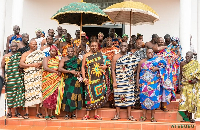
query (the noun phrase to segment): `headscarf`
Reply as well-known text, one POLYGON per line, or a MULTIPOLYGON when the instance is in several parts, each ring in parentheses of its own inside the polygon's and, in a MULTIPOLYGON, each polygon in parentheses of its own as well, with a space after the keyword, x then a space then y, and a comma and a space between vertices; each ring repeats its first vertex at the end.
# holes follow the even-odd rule
POLYGON ((129 38, 127 34, 123 34, 122 39, 125 35, 128 39, 129 38))
POLYGON ((174 37, 174 36, 170 39, 173 41, 176 41, 179 45, 180 39, 178 37, 174 37))
POLYGON ((56 51, 56 57, 58 54, 58 48, 54 45, 53 44, 50 48, 49 52, 53 49, 57 50, 56 51))

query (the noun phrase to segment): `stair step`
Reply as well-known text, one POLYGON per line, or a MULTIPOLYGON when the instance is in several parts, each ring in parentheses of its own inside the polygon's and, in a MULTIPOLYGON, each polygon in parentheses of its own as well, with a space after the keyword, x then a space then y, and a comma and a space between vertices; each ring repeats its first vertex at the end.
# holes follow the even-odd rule
POLYGON ((30 119, 23 119, 15 118, 7 119, 7 124, 6 126, 2 125, 4 124, 4 119, 0 119, 0 129, 12 129, 13 127, 19 129, 34 129, 32 128, 39 130, 39 128, 45 129, 64 129, 64 128, 68 130, 70 129, 89 130, 102 130, 107 129, 114 130, 133 130, 131 129, 138 130, 171 130, 180 128, 181 130, 185 130, 187 129, 192 130, 196 130, 197 124, 195 123, 184 122, 172 121, 166 121, 158 120, 158 122, 150 122, 150 120, 146 120, 145 122, 135 121, 137 122, 128 121, 125 119, 121 119, 117 121, 111 121, 110 119, 106 118, 100 121, 95 120, 91 118, 92 119, 86 120, 81 120, 81 117, 76 120, 71 119, 67 120, 64 120, 60 118, 52 120, 47 121, 44 119, 37 119, 34 117, 30 117, 30 119))

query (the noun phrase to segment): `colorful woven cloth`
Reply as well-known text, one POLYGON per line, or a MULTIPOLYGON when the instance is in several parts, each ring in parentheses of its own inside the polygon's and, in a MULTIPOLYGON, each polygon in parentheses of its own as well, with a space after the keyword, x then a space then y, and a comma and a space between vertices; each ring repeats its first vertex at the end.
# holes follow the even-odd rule
POLYGON ((195 118, 200 118, 200 84, 199 79, 200 81, 200 66, 198 62, 199 61, 193 60, 187 64, 183 66, 182 73, 182 81, 181 94, 179 104, 179 111, 188 111, 190 113, 195 113, 195 118), (197 83, 193 84, 190 84, 189 81, 194 79, 196 78, 197 80, 198 78, 197 83))
POLYGON ((134 93, 135 82, 134 78, 134 74, 137 68, 137 66, 139 59, 135 57, 136 56, 132 53, 130 52, 125 55, 121 56, 116 62, 116 77, 117 87, 118 88, 114 89, 114 94, 115 106, 118 107, 124 107, 133 106, 135 102, 134 93))
MULTIPOLYGON (((24 69, 24 76, 25 94, 25 107, 26 107, 41 103, 42 101, 42 69, 40 68, 31 67, 24 69)), ((38 63, 42 63, 44 56, 44 55, 41 50, 37 50, 29 54, 26 58, 25 63, 28 64, 38 63)))
POLYGON ((171 100, 175 100, 176 81, 178 80, 177 74, 176 74, 179 67, 179 62, 177 60, 178 56, 172 51, 168 50, 170 49, 165 49, 161 51, 154 56, 157 57, 155 56, 161 57, 165 59, 167 63, 166 68, 166 72, 169 77, 170 81, 171 79, 172 84, 173 85, 168 88, 162 87, 161 88, 161 92, 163 93, 162 96, 162 102, 167 102, 167 104, 169 104, 171 100))
MULTIPOLYGON (((72 112, 77 109, 79 110, 82 109, 82 102, 83 92, 82 83, 79 83, 78 79, 74 75, 70 73, 66 73, 65 76, 65 86, 63 98, 62 105, 62 110, 68 112, 72 112)), ((81 71, 81 60, 79 60, 75 55, 74 57, 64 62, 64 67, 66 70, 70 70, 81 71)))
MULTIPOLYGON (((43 71, 42 80, 42 89, 43 101, 43 105, 45 108, 52 109, 56 109, 57 100, 61 100, 62 102, 62 99, 59 99, 58 94, 58 88, 61 87, 61 88, 65 86, 60 86, 64 84, 60 82, 62 81, 61 78, 63 78, 56 73, 51 73, 47 71, 43 71)), ((58 70, 59 63, 59 59, 54 58, 50 58, 48 61, 48 67, 53 70, 58 70)))
POLYGON ((113 58, 114 55, 118 53, 119 53, 119 48, 118 48, 114 46, 110 48, 103 48, 100 50, 102 54, 107 56, 107 57, 110 61, 110 65, 109 63, 108 68, 106 72, 106 73, 105 77, 106 76, 107 93, 107 96, 109 96, 108 101, 110 101, 114 100, 114 95, 110 93, 114 93, 111 91, 113 91, 113 87, 112 83, 113 84, 112 80, 111 69, 111 62, 113 58))
POLYGON ((7 102, 8 108, 14 108, 22 106, 24 106, 24 89, 23 80, 23 76, 22 72, 19 71, 19 64, 21 56, 21 53, 17 52, 19 53, 13 54, 13 55, 9 57, 5 57, 7 62, 6 63, 6 76, 7 80, 6 85, 7 98, 7 102))
POLYGON ((73 47, 73 44, 69 43, 71 44, 67 44, 67 45, 62 47, 63 51, 62 49, 62 55, 63 57, 67 56, 67 50, 69 47, 73 47))
POLYGON ((101 108, 105 103, 107 101, 106 96, 106 91, 107 89, 105 81, 105 71, 102 70, 98 67, 102 64, 106 65, 106 56, 103 56, 101 52, 97 52, 97 53, 91 55, 86 58, 86 77, 89 81, 89 85, 86 86, 85 98, 86 110, 91 110, 101 108))
POLYGON ((166 62, 163 58, 159 57, 156 57, 149 59, 142 64, 141 67, 139 85, 140 83, 140 101, 142 108, 142 109, 146 109, 151 110, 158 108, 160 105, 161 99, 161 95, 160 84, 165 83, 162 81, 169 81, 167 80, 166 70, 166 62), (153 72, 152 69, 154 67, 159 67, 159 71, 153 72))

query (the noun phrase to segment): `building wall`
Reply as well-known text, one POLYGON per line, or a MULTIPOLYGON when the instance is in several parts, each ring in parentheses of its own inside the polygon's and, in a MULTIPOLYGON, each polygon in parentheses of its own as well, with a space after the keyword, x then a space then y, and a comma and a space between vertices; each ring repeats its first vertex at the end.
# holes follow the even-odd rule
MULTIPOLYGON (((136 0, 142 2, 150 6, 159 14, 160 18, 159 22, 158 20, 154 25, 144 25, 132 26, 132 34, 135 34, 140 33, 144 35, 144 42, 151 40, 151 35, 155 33, 162 37, 167 33, 171 35, 172 36, 179 36, 179 26, 180 0, 136 0)), ((30 34, 30 38, 36 37, 35 36, 35 30, 36 28, 40 28, 44 30, 47 35, 47 29, 52 28, 56 30, 57 26, 59 26, 57 22, 53 20, 50 19, 52 15, 56 13, 58 9, 72 2, 77 2, 81 0, 51 0, 53 1, 45 0, 24 0, 24 1, 23 24, 21 28, 21 33, 26 32, 30 34)), ((6 14, 5 39, 6 41, 6 36, 12 34, 11 19, 12 21, 12 0, 7 0, 6 14)), ((196 38, 197 29, 195 28, 197 27, 196 20, 196 11, 196 1, 198 0, 192 0, 192 21, 191 34, 193 37, 191 42, 195 45, 197 41, 196 38)), ((67 29, 70 34, 74 37, 75 30, 80 28, 78 26, 70 25, 59 25, 67 29)), ((130 33, 130 26, 126 24, 125 29, 125 33, 129 35, 130 33)), ((56 35, 58 33, 55 31, 56 35)))

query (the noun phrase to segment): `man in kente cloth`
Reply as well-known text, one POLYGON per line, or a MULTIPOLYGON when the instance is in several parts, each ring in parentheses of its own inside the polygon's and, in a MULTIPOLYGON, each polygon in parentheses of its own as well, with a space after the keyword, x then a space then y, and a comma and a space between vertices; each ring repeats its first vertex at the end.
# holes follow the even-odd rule
POLYGON ((5 54, 6 52, 6 54, 11 51, 10 49, 10 45, 13 40, 17 41, 18 42, 22 41, 22 37, 19 33, 20 31, 20 27, 17 25, 13 26, 13 28, 14 34, 11 35, 7 37, 6 50, 5 54))
POLYGON ((176 53, 168 49, 167 46, 164 45, 164 39, 161 37, 159 37, 157 41, 156 45, 152 46, 154 47, 152 48, 155 53, 155 58, 156 56, 161 57, 165 59, 167 64, 166 67, 167 65, 166 73, 168 74, 169 78, 170 79, 172 84, 166 88, 167 87, 161 86, 162 99, 161 97, 161 108, 159 108, 165 112, 168 112, 167 105, 173 100, 175 100, 175 90, 174 85, 176 81, 174 80, 176 75, 176 70, 178 69, 176 64, 178 63, 177 58, 178 60, 178 55, 176 55, 176 53))
POLYGON ((27 33, 23 33, 22 36, 22 40, 18 45, 18 50, 17 51, 22 53, 20 54, 22 54, 30 49, 29 46, 29 42, 28 44, 29 40, 29 35, 27 33))
MULTIPOLYGON (((142 48, 143 44, 142 40, 141 39, 137 39, 135 45, 135 49, 132 49, 131 51, 138 59, 139 57, 139 61, 146 58, 146 48, 142 48)), ((134 104, 135 109, 140 109, 141 108, 140 99, 139 92, 140 94, 140 92, 136 85, 135 86, 135 106, 134 104)), ((135 73, 135 81, 136 79, 137 70, 135 73)))
POLYGON ((36 104, 36 110, 37 114, 36 116, 40 118, 43 116, 41 115, 43 114, 39 113, 39 105, 42 101, 42 63, 44 56, 43 52, 39 50, 37 50, 37 42, 34 40, 36 39, 32 39, 29 44, 30 50, 24 53, 21 58, 20 63, 20 67, 23 68, 24 68, 24 76, 25 94, 25 101, 26 113, 24 116, 25 119, 28 119, 29 117, 28 107, 36 104))
MULTIPOLYGON (((114 107, 114 96, 113 89, 112 80, 111 67, 111 63, 108 67, 108 71, 106 71, 106 77, 107 93, 108 99, 110 107, 114 107)), ((114 46, 113 45, 112 39, 111 37, 107 37, 106 40, 107 40, 106 45, 106 47, 105 47, 100 50, 103 55, 106 55, 109 60, 112 61, 114 55, 118 53, 119 53, 119 48, 118 48, 114 46)))
POLYGON ((67 55, 67 51, 68 47, 73 47, 73 44, 71 42, 71 37, 69 33, 68 33, 64 35, 63 36, 62 40, 63 38, 62 42, 63 41, 60 45, 60 49, 59 49, 62 54, 63 57, 66 57, 67 55))
POLYGON ((85 101, 87 114, 83 117, 83 120, 86 120, 90 118, 89 116, 89 112, 92 110, 95 110, 95 114, 94 119, 101 120, 101 118, 97 113, 97 109, 103 107, 107 100, 106 97, 106 89, 107 89, 105 81, 105 71, 107 68, 108 63, 107 62, 106 56, 103 56, 101 52, 98 52, 98 43, 96 42, 92 42, 90 48, 91 48, 90 52, 86 53, 83 58, 82 62, 82 66, 81 70, 83 79, 83 83, 84 82, 86 87, 85 90, 85 101))
POLYGON ((19 65, 21 56, 21 52, 17 52, 17 43, 13 41, 12 40, 11 47, 11 52, 7 54, 5 54, 3 58, 1 63, 2 69, 2 77, 5 78, 6 84, 7 102, 8 110, 7 117, 11 118, 12 117, 11 108, 15 108, 15 117, 22 117, 18 111, 18 108, 24 106, 24 88, 22 75, 22 71, 20 71, 19 65), (4 75, 4 68, 6 73, 6 76, 4 76, 4 75))
POLYGON ((166 72, 166 62, 164 58, 160 57, 154 57, 154 53, 152 49, 147 49, 146 53, 147 57, 139 62, 137 73, 137 81, 136 79, 138 89, 140 89, 140 101, 143 111, 143 116, 141 116, 140 121, 144 121, 148 118, 146 116, 147 110, 151 110, 151 122, 157 122, 154 115, 155 115, 155 109, 159 108, 161 100, 161 96, 160 91, 161 91, 160 86, 161 85, 164 87, 166 87, 171 84, 171 80, 168 79, 168 76, 166 72))
POLYGON ((135 102, 134 94, 134 90, 135 84, 134 75, 138 62, 138 60, 132 52, 128 52, 127 54, 128 46, 128 45, 126 42, 122 42, 120 46, 120 53, 117 54, 113 56, 112 65, 112 75, 113 79, 114 97, 116 109, 116 114, 114 118, 111 120, 116 120, 120 119, 120 107, 127 107, 127 119, 132 121, 136 121, 131 114, 131 106, 133 106, 135 102))
POLYGON ((62 105, 62 110, 66 112, 65 120, 67 120, 70 118, 69 113, 71 113, 71 117, 72 119, 76 119, 76 109, 80 110, 81 108, 82 110, 82 104, 83 90, 81 80, 80 74, 81 70, 81 60, 78 59, 74 54, 74 48, 70 47, 68 47, 67 50, 67 56, 62 58, 59 65, 59 71, 65 74, 65 85, 63 98, 62 105))
POLYGON ((145 47, 148 48, 153 48, 154 45, 156 45, 156 41, 159 36, 157 34, 153 34, 152 36, 152 40, 148 42, 145 43, 145 47))
POLYGON ((192 113, 194 113, 194 118, 200 118, 200 80, 200 66, 197 60, 192 60, 193 56, 193 52, 190 51, 186 53, 186 60, 181 62, 180 69, 179 86, 181 81, 182 85, 181 87, 180 85, 181 90, 181 94, 179 104, 179 111, 185 111, 186 114, 189 118, 191 123, 194 123, 195 121, 196 120, 192 119, 192 113))
POLYGON ((81 45, 80 40, 80 30, 76 30, 75 34, 76 38, 75 37, 72 41, 74 47, 79 47, 80 43, 81 45))

